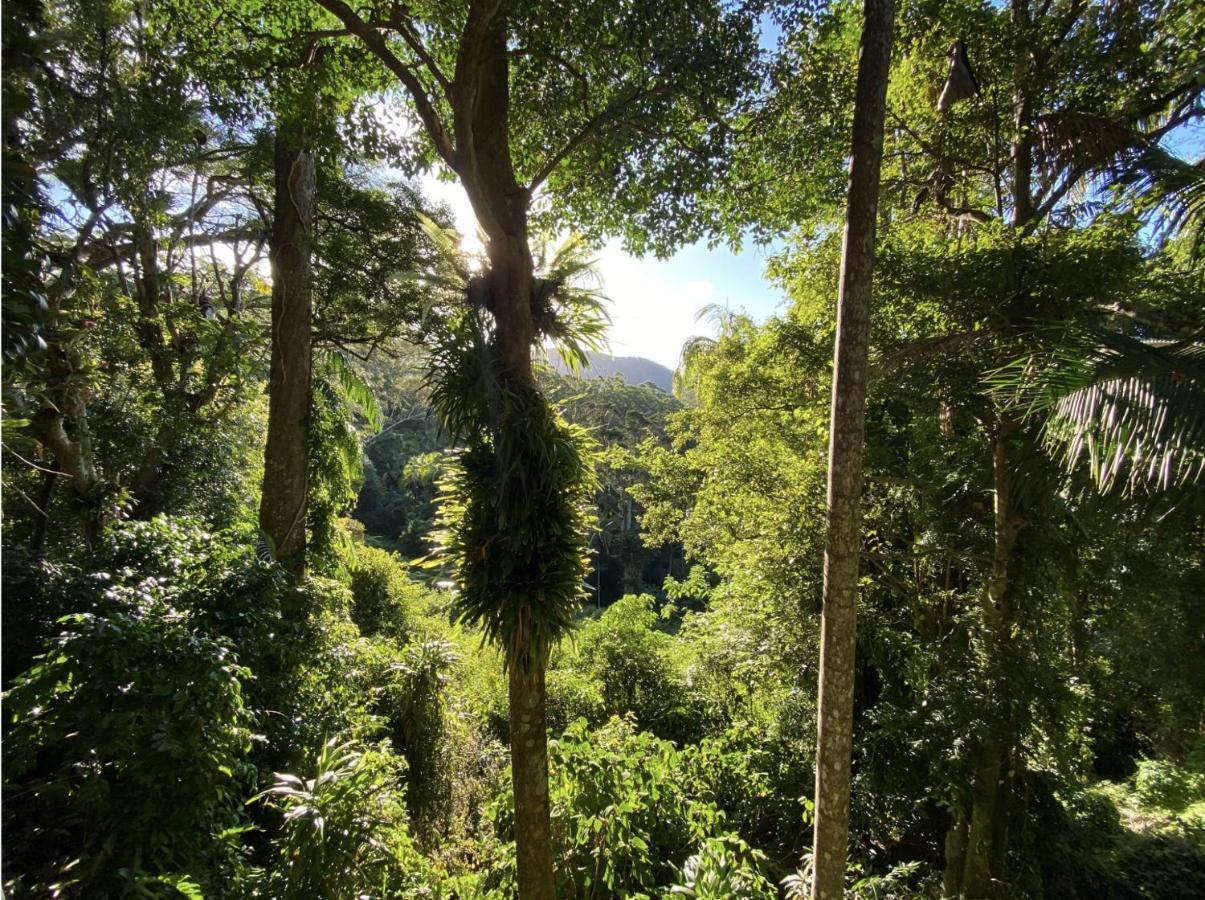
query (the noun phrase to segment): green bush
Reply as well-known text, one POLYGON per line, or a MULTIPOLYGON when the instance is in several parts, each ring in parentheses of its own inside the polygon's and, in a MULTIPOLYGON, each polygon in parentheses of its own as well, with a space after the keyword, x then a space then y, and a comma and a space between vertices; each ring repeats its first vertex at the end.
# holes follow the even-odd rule
POLYGON ((572 669, 553 669, 548 672, 546 678, 548 729, 550 735, 560 735, 570 724, 582 719, 593 728, 606 720, 606 708, 602 688, 596 680, 572 669))
POLYGON ((198 617, 180 606, 173 586, 155 577, 141 578, 129 569, 115 575, 99 573, 96 585, 107 585, 90 609, 64 618, 61 631, 34 666, 19 678, 4 700, 9 733, 4 747, 6 876, 13 893, 38 893, 54 882, 83 895, 100 896, 121 890, 119 885, 151 876, 185 872, 203 884, 220 883, 230 865, 228 833, 241 822, 242 802, 254 781, 249 759, 251 718, 244 704, 241 681, 249 673, 237 664, 232 646, 198 628, 198 617))
POLYGON ((705 900, 776 900, 778 893, 773 884, 763 874, 766 861, 765 854, 750 847, 736 835, 727 834, 705 839, 697 853, 688 858, 682 868, 680 882, 672 887, 670 894, 705 900))
POLYGON ((655 599, 649 595, 627 595, 607 608, 599 618, 589 621, 579 630, 575 642, 578 648, 577 667, 600 686, 606 715, 633 714, 639 726, 664 738, 682 741, 697 737, 697 719, 690 711, 684 680, 674 666, 668 651, 673 638, 656 628, 659 621, 655 599))
POLYGON ((1205 800, 1205 776, 1195 774, 1165 760, 1144 759, 1139 761, 1133 779, 1135 792, 1142 801, 1149 805, 1172 810, 1180 810, 1196 800, 1205 800))
MULTIPOLYGON (((593 732, 580 720, 569 727, 562 737, 550 743, 550 798, 559 896, 607 898, 650 897, 673 884, 679 876, 676 868, 706 839, 722 832, 723 815, 710 804, 692 796, 681 756, 671 743, 637 730, 631 717, 612 720, 593 732)), ((501 837, 508 841, 513 825, 512 799, 508 789, 497 797, 490 813, 501 837)), ((502 896, 513 895, 514 873, 513 844, 490 879, 502 896)))
POLYGON ((404 567, 391 552, 359 544, 354 549, 350 566, 350 587, 352 595, 351 618, 365 635, 384 634, 403 641, 414 632, 414 599, 423 590, 420 586, 410 581, 404 567))
POLYGON ((396 897, 436 896, 432 875, 425 859, 412 844, 400 788, 405 763, 386 749, 365 747, 332 739, 323 744, 310 771, 313 776, 305 779, 291 774, 277 774, 275 784, 259 796, 282 815, 278 835, 273 842, 274 858, 265 877, 265 895, 283 900, 319 898, 396 897))

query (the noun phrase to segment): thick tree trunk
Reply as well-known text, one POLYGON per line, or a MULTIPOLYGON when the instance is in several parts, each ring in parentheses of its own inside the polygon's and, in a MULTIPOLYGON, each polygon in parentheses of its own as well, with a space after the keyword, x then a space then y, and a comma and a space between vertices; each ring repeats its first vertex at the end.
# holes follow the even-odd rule
POLYGON ((856 92, 847 216, 840 279, 829 456, 828 513, 824 576, 816 770, 813 900, 839 900, 843 895, 848 836, 853 715, 854 660, 856 641, 855 608, 859 569, 864 422, 870 307, 886 94, 894 20, 894 0, 866 0, 856 92))
POLYGON ((998 825, 997 819, 1003 806, 1000 802, 1003 771, 1003 744, 995 734, 983 735, 976 755, 971 790, 972 814, 967 834, 962 882, 962 895, 970 900, 983 900, 992 896, 994 889, 992 860, 995 848, 994 838, 998 825))
POLYGON ((515 805, 515 834, 518 871, 519 895, 523 900, 556 900, 553 870, 548 783, 546 697, 544 664, 528 675, 516 664, 511 664, 509 677, 510 699, 509 720, 510 726, 512 777, 515 805))
MULTIPOLYGON (((457 149, 455 167, 481 227, 488 237, 488 301, 494 316, 500 373, 511 390, 536 391, 530 355, 537 336, 532 313, 533 266, 528 227, 529 192, 517 182, 509 147, 509 73, 505 3, 472 2, 469 9, 455 71, 454 127, 457 149)), ((553 900, 555 893, 547 778, 547 748, 545 694, 545 659, 537 657, 527 671, 522 663, 531 648, 521 645, 509 649, 511 749, 519 900, 553 900)))
POLYGON ((315 161, 297 129, 281 127, 276 134, 274 216, 270 248, 272 268, 271 355, 268 433, 259 525, 273 543, 275 556, 290 572, 300 575, 305 564, 308 475, 308 430, 311 401, 311 319, 310 252, 312 209, 316 185, 315 161))
MULTIPOLYGON (((519 896, 522 900, 555 900, 555 888, 548 791, 545 659, 537 657, 527 672, 522 665, 527 647, 518 647, 510 660, 510 736, 519 896)), ((531 315, 532 259, 526 237, 525 215, 512 233, 493 238, 489 246, 491 295, 494 311, 497 345, 503 374, 511 390, 536 391, 530 355, 536 333, 531 315)))

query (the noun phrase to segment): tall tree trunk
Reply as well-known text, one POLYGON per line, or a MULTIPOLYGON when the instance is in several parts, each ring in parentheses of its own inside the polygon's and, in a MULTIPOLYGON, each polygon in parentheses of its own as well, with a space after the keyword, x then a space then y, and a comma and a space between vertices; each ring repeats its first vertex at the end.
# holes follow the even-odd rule
POLYGON ((864 423, 870 308, 886 95, 894 21, 894 0, 866 0, 856 91, 847 215, 840 277, 828 473, 828 514, 824 574, 816 766, 813 900, 838 900, 842 898, 848 839, 856 634, 855 609, 859 569, 864 423))
MULTIPOLYGON (((509 146, 509 71, 505 3, 472 2, 469 9, 456 66, 457 93, 454 126, 458 152, 456 168, 477 219, 488 238, 488 303, 494 316, 499 367, 510 391, 537 392, 530 355, 537 336, 532 311, 534 267, 529 241, 528 209, 531 195, 517 182, 509 146)), ((547 777, 547 727, 545 681, 546 659, 536 653, 527 668, 523 663, 533 655, 521 635, 515 647, 508 648, 510 677, 510 737, 519 897, 523 900, 556 900, 547 777)))
POLYGON ((1012 149, 1013 187, 1013 225, 1019 227, 1026 225, 1035 215, 1032 190, 1033 142, 1031 131, 1032 113, 1028 90, 1028 62, 1031 52, 1029 41, 1028 26, 1030 21, 1028 0, 1011 0, 1010 16, 1014 29, 1015 46, 1014 51, 1014 139, 1012 149))
POLYGON ((509 677, 509 713, 513 791, 515 803, 515 834, 519 890, 519 896, 525 900, 554 900, 555 894, 550 823, 547 752, 547 728, 545 666, 541 664, 528 674, 516 663, 511 663, 509 677))
MULTIPOLYGON (((526 670, 523 661, 529 655, 527 646, 517 646, 509 659, 510 680, 509 713, 518 884, 520 900, 555 900, 555 889, 548 791, 545 673, 546 659, 537 655, 526 670)), ((509 231, 492 238, 489 246, 491 295, 495 318, 497 346, 503 374, 511 391, 537 391, 530 359, 535 333, 531 312, 533 265, 526 234, 525 214, 509 231)))
MULTIPOLYGON (((962 895, 970 900, 993 897, 998 864, 1004 853, 998 839, 1004 832, 1001 819, 1008 807, 1007 772, 1014 737, 1003 697, 989 696, 987 713, 989 721, 975 754, 971 793, 971 815, 968 828, 961 887, 962 895)), ((1006 420, 997 423, 993 433, 992 458, 994 493, 994 540, 992 565, 983 599, 982 614, 985 641, 990 658, 996 666, 1007 665, 1013 618, 1011 599, 1011 565, 1018 534, 1023 524, 1014 507, 1008 456, 1008 443, 1016 424, 1006 420)))
MULTIPOLYGON (((958 884, 958 896, 976 900, 992 896, 1006 848, 1002 846, 1009 791, 1008 763, 1016 737, 1001 702, 988 711, 989 724, 974 755, 970 797, 970 821, 960 823, 967 830, 961 858, 946 857, 947 882, 958 884)), ((1007 652, 1013 612, 1009 603, 1011 561, 1022 522, 1013 507, 1007 449, 1008 436, 1015 430, 1015 422, 998 422, 993 439, 994 522, 993 561, 984 595, 983 620, 989 657, 998 667, 1007 652)), ((1023 230, 1036 218, 1032 181, 1033 159, 1032 107, 1029 92, 1030 0, 1010 0, 1009 14, 1014 30, 1013 113, 1014 134, 1011 151, 1013 204, 1012 227, 1023 230)), ((1019 292, 1022 288, 1014 266, 1012 290, 1019 292)), ((956 825, 965 814, 957 812, 956 825)))
POLYGON ((961 805, 952 810, 954 821, 946 835, 944 846, 945 866, 942 887, 942 897, 954 900, 961 895, 963 873, 965 865, 968 834, 968 826, 964 810, 961 805))
POLYGON ((300 129, 281 125, 275 137, 275 173, 274 218, 270 247, 272 270, 271 350, 268 433, 259 524, 273 544, 275 556, 290 572, 300 576, 305 564, 308 475, 308 430, 311 401, 311 318, 310 253, 312 209, 316 185, 315 161, 300 129))

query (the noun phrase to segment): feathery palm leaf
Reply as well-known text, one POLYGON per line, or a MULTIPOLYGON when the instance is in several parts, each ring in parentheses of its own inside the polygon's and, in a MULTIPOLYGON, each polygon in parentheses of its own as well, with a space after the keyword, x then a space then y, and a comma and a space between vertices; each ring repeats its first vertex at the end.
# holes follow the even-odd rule
POLYGON ((681 398, 690 398, 697 389, 701 375, 700 365, 710 350, 714 348, 720 339, 732 333, 736 322, 736 314, 726 307, 713 302, 702 307, 695 316, 696 322, 709 321, 717 333, 717 338, 700 335, 693 336, 687 339, 680 352, 678 365, 673 374, 673 390, 675 395, 681 398))
POLYGON ((607 299, 602 292, 602 283, 596 268, 597 260, 589 255, 589 248, 582 234, 573 234, 553 251, 551 259, 545 259, 546 248, 541 251, 537 266, 537 283, 536 290, 537 322, 543 338, 552 342, 554 349, 570 372, 581 371, 588 363, 588 351, 604 351, 609 320, 606 310, 607 299))
POLYGON ((1150 147, 1142 153, 1136 162, 1119 173, 1114 184, 1122 206, 1145 216, 1155 224, 1155 237, 1162 242, 1178 235, 1186 236, 1192 259, 1198 259, 1205 244, 1205 156, 1193 163, 1179 158, 1159 147, 1150 147))
POLYGON ((1020 410, 1026 419, 1042 419, 1043 442, 1048 452, 1059 456, 1069 473, 1086 456, 1092 478, 1102 493, 1122 485, 1129 494, 1141 488, 1165 490, 1197 484, 1205 473, 1205 344, 1198 340, 1166 341, 1144 340, 1113 332, 1091 330, 1068 334, 1046 351, 1028 355, 988 374, 987 381, 998 398, 1020 410))

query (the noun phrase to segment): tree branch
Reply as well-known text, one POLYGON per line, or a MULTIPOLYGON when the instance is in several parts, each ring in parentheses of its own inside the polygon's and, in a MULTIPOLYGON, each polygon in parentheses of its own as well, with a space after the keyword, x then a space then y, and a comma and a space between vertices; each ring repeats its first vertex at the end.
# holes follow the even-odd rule
POLYGON ((418 115, 433 142, 438 153, 445 163, 455 169, 455 148, 426 88, 410 69, 390 50, 380 32, 364 21, 342 0, 315 0, 318 4, 341 20, 352 34, 360 38, 368 48, 402 83, 412 97, 418 115))
POLYGON ((603 126, 616 118, 633 105, 638 102, 665 94, 670 90, 670 84, 661 84, 655 87, 634 92, 621 101, 609 105, 590 119, 558 150, 549 156, 533 178, 527 189, 532 194, 552 173, 563 160, 593 138, 603 126))

